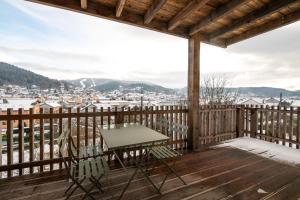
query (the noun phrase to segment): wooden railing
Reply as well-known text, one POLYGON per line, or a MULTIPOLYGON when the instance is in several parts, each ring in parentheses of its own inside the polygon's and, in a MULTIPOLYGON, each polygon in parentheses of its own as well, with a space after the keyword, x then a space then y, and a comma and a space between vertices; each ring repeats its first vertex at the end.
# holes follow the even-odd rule
POLYGON ((300 108, 291 107, 259 106, 245 106, 244 109, 245 114, 244 117, 244 133, 254 138, 260 139, 295 148, 299 149, 300 141, 300 108))
POLYGON ((200 106, 199 115, 200 121, 199 146, 205 145, 209 145, 220 142, 226 140, 236 138, 239 134, 239 124, 240 110, 240 106, 234 105, 216 105, 214 106, 200 106))
MULTIPOLYGON (((100 125, 107 125, 125 123, 139 123, 156 130, 156 119, 163 116, 177 123, 187 125, 187 108, 176 106, 164 106, 162 107, 146 107, 142 109, 137 107, 133 108, 108 110, 95 110, 97 108, 81 110, 79 107, 76 111, 62 109, 56 110, 52 109, 47 113, 41 108, 38 113, 34 113, 33 109, 29 109, 29 113, 25 114, 21 108, 17 113, 10 109, 7 110, 6 115, 0 115, 0 133, 7 133, 5 134, 0 134, 0 174, 4 177, 8 177, 54 170, 62 168, 62 159, 58 152, 57 138, 65 127, 70 128, 74 142, 77 146, 95 144, 101 144, 104 151, 106 151, 104 142, 98 133, 99 131, 97 127, 100 125), (2 121, 6 124, 6 130, 1 130, 2 121), (17 128, 13 127, 17 124, 17 128)), ((171 136, 171 142, 175 148, 186 148, 187 144, 187 139, 180 136, 175 133, 163 133, 171 136)), ((128 152, 135 156, 141 154, 141 149, 128 152)), ((107 151, 109 162, 114 158, 107 151)))
MULTIPOLYGON (((0 134, 0 175, 3 177, 8 177, 54 170, 63 168, 62 160, 58 152, 57 138, 65 127, 70 128, 75 145, 80 146, 94 144, 100 144, 108 156, 109 163, 113 164, 113 157, 106 149, 104 142, 98 133, 99 131, 97 127, 100 125, 109 125, 123 123, 139 123, 155 130, 162 131, 157 129, 156 120, 162 116, 179 124, 188 125, 188 110, 186 107, 172 106, 164 106, 162 107, 146 107, 143 109, 137 107, 124 109, 104 110, 89 109, 81 110, 62 109, 56 110, 50 109, 47 114, 42 108, 37 114, 31 109, 26 113, 21 109, 16 112, 8 109, 5 115, 0 115, 0 132, 5 134, 0 134), (5 128, 1 123, 5 122, 5 128)), ((238 137, 247 136, 268 141, 298 149, 300 144, 300 108, 286 107, 262 107, 234 105, 236 106, 200 106, 199 113, 199 122, 200 128, 198 138, 199 147, 214 144, 226 140, 238 137)), ((187 145, 187 139, 174 132, 168 133, 164 129, 161 133, 171 136, 171 143, 175 149, 186 149, 187 145)), ((141 155, 142 149, 135 149, 129 152, 133 157, 141 155)), ((124 152, 123 159, 130 161, 124 152)))

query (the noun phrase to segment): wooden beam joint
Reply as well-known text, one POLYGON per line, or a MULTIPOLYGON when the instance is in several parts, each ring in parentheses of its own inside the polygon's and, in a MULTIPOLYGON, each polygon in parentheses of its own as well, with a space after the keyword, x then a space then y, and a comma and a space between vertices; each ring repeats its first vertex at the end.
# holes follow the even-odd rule
POLYGON ((119 0, 116 7, 116 17, 120 17, 122 14, 122 12, 125 6, 126 0, 119 0))
POLYGON ((82 10, 83 9, 87 9, 87 0, 80 0, 82 10))
POLYGON ((194 12, 200 9, 204 6, 206 5, 206 3, 210 0, 192 0, 194 1, 190 1, 187 6, 182 9, 177 15, 170 20, 168 26, 168 30, 174 30, 183 20, 189 16, 194 12))
POLYGON ((220 7, 215 10, 209 15, 203 19, 195 25, 190 29, 190 35, 192 35, 198 32, 205 27, 210 24, 217 21, 219 19, 232 12, 237 8, 247 3, 252 0, 233 0, 228 3, 220 7))
POLYGON ((144 17, 144 24, 149 24, 152 20, 162 7, 167 1, 168 0, 154 0, 152 5, 151 6, 147 11, 144 17))
POLYGON ((271 3, 264 6, 260 9, 256 11, 252 12, 245 16, 234 21, 233 22, 231 26, 225 27, 218 30, 209 35, 210 40, 216 39, 217 38, 225 34, 233 31, 241 27, 246 26, 250 26, 254 24, 258 20, 260 20, 277 12, 286 7, 287 7, 292 4, 299 3, 300 1, 298 0, 276 0, 271 2, 271 3))

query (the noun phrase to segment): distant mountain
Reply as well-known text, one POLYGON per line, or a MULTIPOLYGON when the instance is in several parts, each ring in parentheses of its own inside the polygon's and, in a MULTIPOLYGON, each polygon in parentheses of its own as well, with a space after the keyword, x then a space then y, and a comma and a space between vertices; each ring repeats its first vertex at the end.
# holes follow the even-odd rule
POLYGON ((83 79, 72 80, 69 82, 76 86, 81 87, 84 89, 92 88, 98 91, 103 92, 107 92, 117 90, 121 90, 124 92, 142 92, 146 91, 149 92, 153 92, 169 94, 174 94, 178 91, 170 88, 166 88, 155 84, 143 82, 135 81, 125 81, 110 79, 99 79, 85 78, 81 78, 83 79))
MULTIPOLYGON (((227 88, 231 91, 238 91, 240 95, 251 96, 271 97, 279 97, 281 92, 284 97, 287 97, 296 96, 300 97, 300 90, 297 90, 293 91, 280 88, 266 87, 238 87, 234 88, 227 88)), ((178 92, 181 93, 186 94, 187 92, 187 87, 185 87, 181 89, 178 89, 178 92)))
MULTIPOLYGON (((27 87, 34 85, 41 87, 41 89, 53 88, 57 88, 61 86, 61 81, 50 79, 46 77, 32 72, 4 62, 0 62, 0 86, 6 84, 17 85, 27 87)), ((63 83, 67 84, 66 82, 63 83)))
POLYGON ((279 97, 281 92, 283 96, 300 96, 300 90, 292 91, 280 88, 264 87, 240 87, 238 88, 230 88, 233 90, 238 90, 240 94, 247 95, 251 95, 267 97, 279 97))

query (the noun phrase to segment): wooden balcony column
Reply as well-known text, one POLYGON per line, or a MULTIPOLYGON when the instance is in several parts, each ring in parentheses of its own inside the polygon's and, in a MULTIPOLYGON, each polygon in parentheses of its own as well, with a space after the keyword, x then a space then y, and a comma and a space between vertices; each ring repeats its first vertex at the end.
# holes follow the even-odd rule
POLYGON ((188 41, 188 125, 189 129, 188 136, 188 148, 191 149, 197 149, 198 145, 199 131, 200 130, 199 123, 199 100, 200 78, 200 43, 201 39, 199 35, 195 33, 188 41))

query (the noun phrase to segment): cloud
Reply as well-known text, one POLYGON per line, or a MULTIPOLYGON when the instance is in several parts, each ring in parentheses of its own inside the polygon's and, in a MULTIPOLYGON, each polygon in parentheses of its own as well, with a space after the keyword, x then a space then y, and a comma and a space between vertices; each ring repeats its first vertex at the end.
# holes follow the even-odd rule
POLYGON ((135 71, 130 74, 130 78, 131 78, 134 80, 140 80, 153 83, 159 84, 166 87, 170 87, 170 85, 175 88, 179 88, 184 86, 187 85, 187 70, 184 70, 180 71, 159 71, 155 72, 143 71, 135 71))
POLYGON ((83 69, 63 68, 58 67, 54 66, 47 66, 36 63, 30 63, 18 62, 14 62, 13 65, 19 66, 26 69, 31 71, 38 72, 43 75, 43 74, 46 75, 50 73, 53 73, 57 75, 52 78, 57 77, 61 77, 59 76, 63 75, 63 79, 68 79, 68 77, 64 75, 68 74, 73 75, 79 74, 82 75, 79 77, 95 77, 95 74, 101 74, 106 75, 104 74, 106 73, 101 70, 95 70, 91 71, 83 69))
MULTIPOLYGON (((1 24, 6 24, 6 30, 0 30, 0 60, 9 62, 53 78, 64 79, 72 79, 84 77, 103 78, 112 78, 126 80, 138 80, 156 83, 168 87, 184 87, 187 83, 188 57, 188 45, 187 40, 164 34, 77 13, 41 5, 21 0, 5 1, 31 19, 23 22, 20 18, 14 18, 14 12, 7 12, 8 17, 13 20, 8 24, 5 20, 1 24)), ((300 67, 299 57, 300 53, 300 24, 296 23, 234 45, 224 49, 203 44, 201 48, 201 67, 200 71, 202 75, 213 73, 225 74, 231 81, 233 86, 264 86, 285 87, 291 89, 300 89, 300 67)))

